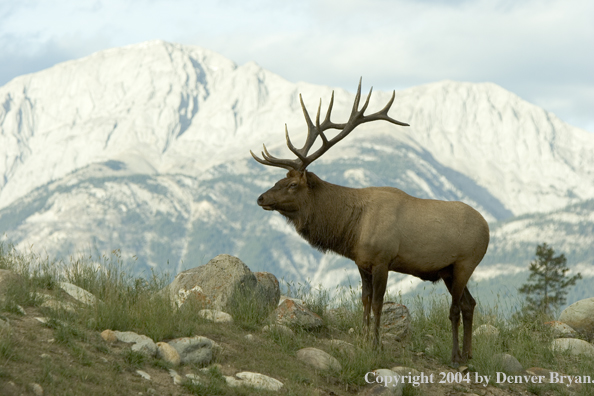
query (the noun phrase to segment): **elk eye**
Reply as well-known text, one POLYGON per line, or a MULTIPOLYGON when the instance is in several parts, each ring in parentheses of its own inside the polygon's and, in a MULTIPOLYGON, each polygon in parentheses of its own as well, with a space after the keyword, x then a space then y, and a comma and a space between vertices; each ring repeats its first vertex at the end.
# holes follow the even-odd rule
POLYGON ((296 183, 291 183, 289 186, 289 188, 295 188, 299 185, 296 183))

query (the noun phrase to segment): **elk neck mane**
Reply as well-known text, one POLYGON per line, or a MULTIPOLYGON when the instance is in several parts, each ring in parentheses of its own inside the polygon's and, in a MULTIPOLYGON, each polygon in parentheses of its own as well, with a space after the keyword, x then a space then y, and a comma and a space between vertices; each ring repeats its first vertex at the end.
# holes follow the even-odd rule
POLYGON ((307 196, 301 206, 298 216, 286 220, 293 224, 298 233, 314 247, 323 252, 330 250, 346 257, 351 258, 354 245, 358 237, 359 223, 363 210, 363 205, 356 189, 332 184, 324 181, 311 172, 307 172, 307 176, 309 188, 307 196))

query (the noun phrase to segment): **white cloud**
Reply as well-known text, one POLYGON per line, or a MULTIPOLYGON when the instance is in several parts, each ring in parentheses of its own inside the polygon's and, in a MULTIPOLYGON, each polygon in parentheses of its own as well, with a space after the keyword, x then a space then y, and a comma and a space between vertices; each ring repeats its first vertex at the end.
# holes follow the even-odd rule
POLYGON ((67 0, 0 3, 0 85, 16 75, 41 69, 59 61, 83 56, 98 50, 157 38, 187 44, 199 45, 221 53, 240 64, 253 60, 268 69, 292 81, 305 81, 354 90, 359 77, 363 75, 367 84, 387 91, 445 79, 468 81, 491 81, 555 113, 561 118, 594 132, 594 74, 590 71, 594 61, 594 24, 590 21, 594 11, 594 2, 588 0, 502 1, 388 0, 355 1, 333 0, 296 2, 217 0, 189 1, 138 0, 126 2, 114 0, 72 2, 67 0))

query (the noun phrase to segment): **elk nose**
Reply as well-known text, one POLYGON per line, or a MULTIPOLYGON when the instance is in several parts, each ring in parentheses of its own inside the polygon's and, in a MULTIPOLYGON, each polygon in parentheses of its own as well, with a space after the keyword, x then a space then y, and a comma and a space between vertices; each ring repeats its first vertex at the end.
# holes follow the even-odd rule
POLYGON ((263 194, 259 196, 257 200, 258 205, 262 205, 263 201, 264 201, 263 194))

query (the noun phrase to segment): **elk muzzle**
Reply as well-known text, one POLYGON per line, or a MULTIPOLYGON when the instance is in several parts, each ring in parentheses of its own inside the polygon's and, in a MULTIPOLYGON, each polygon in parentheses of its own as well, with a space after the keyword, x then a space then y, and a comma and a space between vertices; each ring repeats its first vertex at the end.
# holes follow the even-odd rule
POLYGON ((266 202, 266 198, 264 197, 265 193, 259 196, 257 200, 257 204, 263 208, 264 210, 268 210, 269 211, 274 210, 272 204, 266 202))

